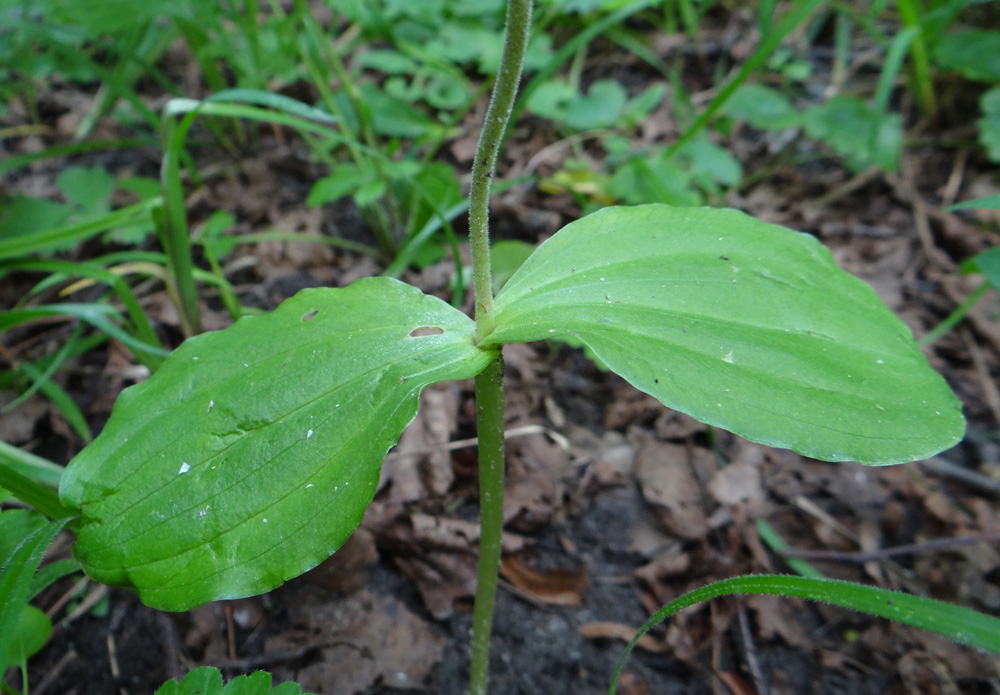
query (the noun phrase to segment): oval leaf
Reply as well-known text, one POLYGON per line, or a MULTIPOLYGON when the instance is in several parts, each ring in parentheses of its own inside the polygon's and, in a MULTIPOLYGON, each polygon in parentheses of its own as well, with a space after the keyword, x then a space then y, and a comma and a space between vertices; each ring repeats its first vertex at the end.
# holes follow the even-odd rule
POLYGON ((607 208, 569 225, 539 247, 497 296, 493 312, 495 328, 482 345, 572 336, 585 343, 612 370, 668 406, 759 443, 789 448, 819 459, 886 465, 929 456, 956 444, 965 433, 960 403, 916 347, 909 329, 890 312, 867 285, 837 268, 830 253, 813 237, 759 221, 735 210, 651 206, 607 208))
POLYGON ((208 601, 262 593, 309 569, 331 555, 356 528, 374 494, 383 457, 415 415, 420 390, 438 381, 470 377, 481 371, 494 355, 473 345, 474 323, 458 310, 401 282, 371 277, 343 289, 304 290, 267 316, 243 318, 229 329, 192 338, 178 348, 152 378, 123 392, 103 433, 68 466, 59 491, 65 501, 81 509, 83 522, 74 551, 87 574, 102 582, 136 588, 147 605, 166 610, 184 610, 208 601))

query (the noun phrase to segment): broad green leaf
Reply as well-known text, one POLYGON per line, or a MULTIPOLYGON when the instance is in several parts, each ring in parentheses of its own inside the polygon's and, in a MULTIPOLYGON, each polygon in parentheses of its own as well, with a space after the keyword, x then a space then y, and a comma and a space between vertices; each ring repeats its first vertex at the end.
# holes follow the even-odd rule
POLYGON ((270 673, 259 671, 249 674, 238 676, 224 686, 221 672, 214 667, 202 666, 188 673, 180 682, 168 681, 156 691, 156 695, 302 695, 301 687, 292 681, 271 687, 272 678, 270 673))
POLYGON ((615 80, 607 79, 597 81, 591 85, 587 93, 576 98, 569 106, 564 116, 565 123, 570 127, 577 130, 585 130, 612 126, 618 119, 625 107, 628 95, 621 83, 615 80))
POLYGON ((181 611, 209 601, 264 592, 317 565, 335 551, 356 528, 374 494, 383 457, 415 414, 419 392, 434 382, 471 377, 483 369, 494 355, 473 345, 474 325, 464 314, 408 285, 385 278, 370 278, 343 289, 305 289, 269 315, 243 318, 227 330, 195 337, 182 344, 150 379, 122 393, 104 432, 68 466, 59 491, 66 503, 81 509, 83 520, 74 552, 88 575, 105 583, 133 587, 150 607, 181 611))
POLYGON ((898 115, 881 113, 858 98, 850 95, 837 95, 824 104, 813 107, 800 114, 800 121, 809 136, 827 143, 840 155, 846 158, 852 169, 860 170, 874 163, 884 170, 891 171, 898 169, 899 154, 902 142, 902 132, 901 119, 898 115))
POLYGON ((958 72, 969 79, 995 83, 1000 81, 1000 34, 994 29, 971 29, 953 33, 942 37, 935 47, 934 56, 941 68, 958 72))
POLYGON ((662 608, 642 626, 627 647, 617 667, 609 693, 614 695, 625 661, 639 639, 657 624, 681 610, 700 602, 727 595, 756 594, 803 598, 835 605, 884 618, 937 633, 962 644, 1000 654, 1000 619, 960 606, 932 599, 845 581, 780 575, 746 575, 719 581, 701 587, 679 597, 662 608))
POLYGON ((720 112, 733 118, 746 120, 752 127, 769 130, 779 130, 797 126, 799 115, 786 95, 772 88, 757 84, 746 84, 740 86, 720 108, 720 112))
POLYGON ((816 238, 761 222, 735 210, 649 206, 608 208, 571 224, 542 244, 498 294, 493 311, 495 329, 481 345, 529 341, 570 336, 587 344, 610 369, 668 406, 762 444, 789 448, 820 459, 878 464, 896 463, 932 455, 959 442, 965 429, 959 403, 941 377, 931 370, 906 327, 885 307, 866 284, 840 270, 816 238))
POLYGON ((52 623, 45 613, 31 605, 24 605, 16 622, 12 642, 0 646, 3 651, 0 655, 0 664, 19 664, 24 662, 40 650, 50 637, 52 629, 52 623))
POLYGON ((110 197, 114 188, 114 180, 105 169, 98 167, 92 168, 81 166, 72 166, 63 170, 56 179, 56 184, 65 196, 69 200, 85 210, 90 210, 98 207, 110 197))
POLYGON ((339 165, 330 175, 317 181, 307 198, 307 204, 311 206, 318 206, 335 201, 355 191, 366 181, 357 166, 347 163, 339 165))

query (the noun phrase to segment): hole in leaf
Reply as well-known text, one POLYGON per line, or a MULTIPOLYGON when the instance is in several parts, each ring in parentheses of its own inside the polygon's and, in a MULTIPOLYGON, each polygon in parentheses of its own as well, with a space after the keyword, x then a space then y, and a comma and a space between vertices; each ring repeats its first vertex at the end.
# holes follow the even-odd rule
POLYGON ((420 326, 409 333, 410 337, 420 337, 432 335, 440 335, 445 332, 442 328, 434 326, 420 326))
POLYGON ((306 322, 310 320, 315 317, 318 313, 318 310, 314 310, 306 314, 302 317, 302 322, 306 322))

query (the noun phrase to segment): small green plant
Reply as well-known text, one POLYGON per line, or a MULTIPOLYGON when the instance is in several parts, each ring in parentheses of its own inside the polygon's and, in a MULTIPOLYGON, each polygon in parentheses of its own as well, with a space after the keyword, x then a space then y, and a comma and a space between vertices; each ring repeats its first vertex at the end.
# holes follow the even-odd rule
MULTIPOLYGON (((932 344, 957 325, 990 289, 1000 290, 1000 247, 993 247, 963 262, 960 267, 964 274, 978 273, 984 275, 984 281, 946 318, 921 338, 918 344, 922 347, 932 344)), ((950 206, 946 211, 953 211, 973 209, 1000 209, 1000 194, 967 201, 950 206)))
MULTIPOLYGON (((841 271, 816 239, 730 210, 652 205, 607 208, 568 225, 534 251, 494 296, 487 205, 498 153, 512 113, 531 24, 531 0, 510 0, 503 58, 473 166, 469 208, 476 318, 393 278, 366 278, 342 289, 304 290, 267 315, 243 317, 228 329, 187 339, 147 380, 123 392, 104 431, 73 460, 60 481, 59 495, 12 467, 0 466, 0 484, 55 520, 74 514, 75 554, 85 572, 96 580, 133 589, 150 606, 170 611, 265 592, 315 566, 334 553, 356 528, 375 493, 382 459, 415 415, 421 390, 443 380, 475 378, 479 442, 481 519, 480 570, 475 605, 470 692, 487 693, 491 622, 500 556, 504 490, 503 345, 556 338, 578 341, 629 383, 671 407, 750 439, 825 460, 889 465, 933 455, 960 442, 965 426, 960 404, 941 377, 931 370, 908 330, 864 283, 841 271)), ((764 591, 829 600, 944 632, 961 641, 997 651, 998 620, 981 615, 967 631, 941 624, 969 617, 938 602, 921 602, 828 584, 820 587, 784 578, 737 578, 721 588, 706 588, 690 602, 732 591, 764 591)), ((18 617, 31 592, 25 583, 63 520, 33 526, 14 550, 6 550, 0 589, 0 630, 18 617)), ((217 673, 203 672, 191 680, 207 679, 216 693, 222 686, 217 673)), ((183 682, 162 692, 190 692, 183 682)), ((254 692, 269 692, 263 678, 254 692)))

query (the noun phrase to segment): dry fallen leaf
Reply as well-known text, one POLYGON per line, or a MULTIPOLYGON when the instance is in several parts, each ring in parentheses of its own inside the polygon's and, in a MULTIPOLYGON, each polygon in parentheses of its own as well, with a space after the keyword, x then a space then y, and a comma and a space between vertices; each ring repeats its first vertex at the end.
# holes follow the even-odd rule
MULTIPOLYGON (((638 630, 625 624, 603 621, 582 624, 578 629, 579 634, 585 637, 593 639, 616 639, 627 643, 631 641, 638 630)), ((641 649, 654 653, 665 653, 670 650, 667 645, 655 639, 648 633, 638 639, 636 646, 641 649)))
POLYGON ((656 507, 660 518, 670 531, 683 538, 692 539, 702 538, 708 531, 708 520, 701 502, 703 495, 701 486, 693 475, 688 460, 688 448, 681 445, 674 445, 650 440, 640 448, 637 457, 636 472, 644 498, 656 507))
POLYGON ((444 640, 429 624, 391 596, 375 595, 364 590, 349 599, 333 602, 323 600, 307 601, 297 606, 294 618, 329 636, 329 646, 322 648, 322 659, 300 670, 296 679, 304 689, 322 695, 352 695, 365 691, 378 681, 396 688, 420 690, 444 652, 444 640))
POLYGON ((528 598, 539 602, 556 605, 573 606, 579 605, 582 600, 582 593, 589 581, 585 569, 567 570, 558 568, 540 571, 528 567, 516 556, 507 556, 501 563, 500 572, 503 577, 514 586, 516 590, 528 598))
POLYGON ((738 522, 756 518, 763 512, 764 498, 760 469, 749 463, 736 461, 717 472, 708 484, 708 490, 716 501, 723 507, 728 508, 738 522))

